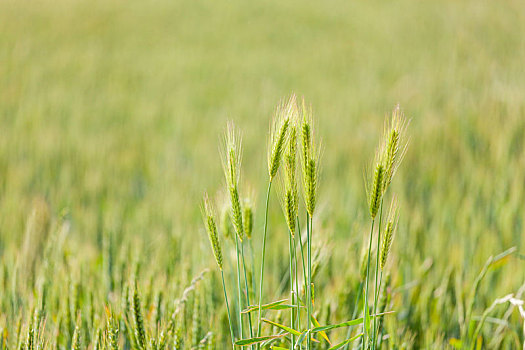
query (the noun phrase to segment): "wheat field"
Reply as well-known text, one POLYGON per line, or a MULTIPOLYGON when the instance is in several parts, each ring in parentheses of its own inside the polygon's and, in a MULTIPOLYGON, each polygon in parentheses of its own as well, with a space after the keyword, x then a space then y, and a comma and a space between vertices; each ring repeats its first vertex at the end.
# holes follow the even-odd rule
POLYGON ((2 349, 262 349, 525 349, 525 7, 520 0, 401 1, 249 2, 170 1, 0 0, 0 342, 2 349))

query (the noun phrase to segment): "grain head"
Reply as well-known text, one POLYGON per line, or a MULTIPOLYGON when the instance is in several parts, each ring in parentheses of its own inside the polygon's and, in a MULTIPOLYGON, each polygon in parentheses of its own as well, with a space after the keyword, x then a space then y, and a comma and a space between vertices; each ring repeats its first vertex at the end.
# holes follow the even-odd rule
POLYGON ((398 214, 398 204, 396 197, 394 196, 391 203, 387 220, 382 246, 380 258, 380 267, 382 271, 386 265, 386 264, 391 247, 397 226, 399 217, 398 214))
POLYGON ((215 220, 215 212, 212 204, 207 193, 205 193, 203 201, 202 210, 203 219, 208 236, 213 252, 215 259, 220 270, 224 269, 223 268, 223 260, 221 247, 218 235, 218 232, 215 220))
POLYGON ((244 239, 244 230, 239 192, 239 188, 241 160, 242 156, 241 139, 238 132, 237 133, 232 122, 228 123, 224 141, 224 145, 221 152, 223 168, 226 181, 227 192, 229 193, 231 209, 230 214, 231 220, 236 233, 241 241, 244 239))
POLYGON ((281 160, 288 137, 288 132, 291 121, 297 113, 296 100, 295 95, 292 95, 288 101, 279 106, 271 124, 270 131, 268 149, 268 169, 270 181, 275 177, 279 168, 281 160))

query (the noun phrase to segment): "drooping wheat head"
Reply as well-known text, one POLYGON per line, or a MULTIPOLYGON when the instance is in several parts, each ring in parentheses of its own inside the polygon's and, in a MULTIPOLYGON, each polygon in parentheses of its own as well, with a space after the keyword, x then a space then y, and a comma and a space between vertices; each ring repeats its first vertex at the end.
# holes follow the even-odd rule
POLYGON ((276 175, 280 165, 281 160, 288 136, 288 130, 290 126, 291 117, 296 109, 296 100, 295 95, 292 95, 289 100, 278 107, 276 114, 273 119, 270 130, 268 149, 268 169, 270 180, 271 182, 276 175))
POLYGON ((396 105, 392 113, 391 118, 386 120, 384 130, 384 139, 385 143, 384 150, 384 163, 385 177, 384 184, 385 190, 390 184, 394 175, 398 168, 405 154, 408 144, 408 140, 406 136, 406 131, 408 124, 403 112, 401 110, 399 105, 396 105))
POLYGON ((284 156, 284 170, 283 179, 281 187, 281 194, 280 199, 289 231, 293 237, 295 236, 298 211, 298 188, 296 179, 297 155, 297 113, 294 113, 290 127, 288 142, 284 156))
POLYGON ((231 209, 230 212, 230 217, 236 233, 240 241, 242 241, 244 237, 244 230, 242 214, 242 210, 239 193, 239 186, 241 162, 242 157, 241 138, 238 132, 237 133, 232 122, 228 123, 224 141, 224 146, 221 155, 224 173, 226 180, 227 192, 229 193, 231 209))
POLYGON ((320 154, 315 145, 314 139, 313 122, 313 115, 311 107, 307 107, 303 98, 302 105, 301 143, 301 157, 303 181, 303 194, 306 208, 310 216, 313 216, 316 204, 316 200, 318 181, 319 160, 320 154))
POLYGON ((217 226, 215 220, 215 212, 212 204, 207 193, 205 193, 204 196, 202 208, 202 213, 205 226, 215 259, 220 270, 224 269, 223 268, 223 259, 221 247, 219 239, 218 234, 217 226))
POLYGON ((384 270, 395 234, 399 218, 398 209, 398 205, 397 198, 394 196, 391 203, 387 220, 382 246, 380 260, 380 266, 381 270, 384 270))
POLYGON ((377 151, 376 153, 375 166, 372 179, 367 189, 367 195, 369 203, 369 208, 370 214, 372 219, 375 219, 379 209, 384 190, 385 169, 384 164, 382 151, 377 151))

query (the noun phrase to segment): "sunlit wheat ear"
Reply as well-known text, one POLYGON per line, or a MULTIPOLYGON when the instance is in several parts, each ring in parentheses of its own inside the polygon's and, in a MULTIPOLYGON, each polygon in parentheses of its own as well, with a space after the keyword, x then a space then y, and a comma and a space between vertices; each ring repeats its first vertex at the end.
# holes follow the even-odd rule
POLYGON ((232 122, 228 123, 223 146, 221 153, 222 163, 226 181, 227 191, 229 194, 231 208, 230 213, 231 220, 236 233, 241 241, 244 239, 244 229, 242 215, 242 209, 239 194, 239 186, 242 152, 241 143, 241 139, 232 122))
POLYGON ((390 185, 392 178, 397 170, 405 154, 408 144, 408 140, 406 134, 408 123, 398 104, 395 106, 391 118, 386 120, 384 130, 384 154, 383 158, 384 162, 385 180, 385 189, 390 185))
POLYGON ((242 139, 233 122, 229 121, 226 128, 221 150, 220 150, 223 169, 227 185, 237 187, 240 179, 240 172, 242 156, 242 139))
POLYGON ((297 112, 296 101, 295 95, 292 95, 288 101, 279 106, 273 119, 271 125, 268 146, 268 169, 270 181, 275 177, 279 168, 288 136, 288 130, 292 120, 297 112))
POLYGON ((295 115, 290 126, 289 138, 284 156, 285 167, 284 165, 284 174, 280 189, 280 195, 279 197, 289 231, 293 238, 295 235, 298 210, 298 193, 296 176, 297 156, 297 118, 295 115))
POLYGON ((317 188, 318 184, 319 166, 320 153, 315 144, 313 125, 313 116, 311 108, 306 106, 304 99, 303 98, 302 105, 301 141, 301 159, 303 183, 303 194, 306 208, 310 216, 313 216, 316 204, 317 188))
POLYGON ((284 154, 285 170, 285 177, 287 181, 290 185, 295 185, 296 183, 297 156, 297 151, 298 129, 300 122, 297 107, 295 106, 291 112, 290 119, 290 123, 288 137, 286 147, 284 154))
POLYGON ((298 210, 297 201, 297 197, 296 193, 286 182, 286 180, 282 180, 278 189, 279 199, 285 218, 289 231, 294 238, 296 231, 297 214, 298 210))
POLYGON ((204 196, 202 208, 202 213, 205 226, 212 249, 218 266, 221 271, 223 268, 223 259, 222 252, 218 235, 218 232, 215 220, 215 212, 207 193, 205 193, 204 196))
POLYGON ((384 163, 383 158, 384 153, 380 150, 376 152, 376 158, 375 158, 373 175, 371 180, 369 180, 369 184, 367 187, 367 195, 369 204, 369 208, 370 214, 372 219, 375 219, 380 205, 384 190, 385 172, 385 167, 384 163))
POLYGON ((383 240, 380 259, 380 267, 382 271, 386 265, 386 264, 391 247, 397 226, 399 217, 398 212, 398 203, 396 197, 394 196, 390 207, 386 225, 384 238, 383 240))

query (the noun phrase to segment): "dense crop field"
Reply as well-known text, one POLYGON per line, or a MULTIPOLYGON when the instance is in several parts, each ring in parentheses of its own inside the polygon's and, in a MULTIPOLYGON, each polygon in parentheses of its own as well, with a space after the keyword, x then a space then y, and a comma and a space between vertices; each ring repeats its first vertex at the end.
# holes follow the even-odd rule
POLYGON ((352 337, 349 348, 519 349, 524 347, 525 249, 525 9, 521 0, 401 1, 244 2, 174 1, 0 0, 0 326, 1 349, 151 349, 232 348, 231 339, 278 335, 252 346, 291 348, 291 339, 304 349, 329 349, 352 337), (397 227, 384 269, 380 293, 375 294, 376 242, 372 241, 368 280, 366 276, 373 191, 378 168, 389 162, 376 156, 376 148, 389 142, 385 121, 403 113, 408 124, 401 135, 409 144, 383 200, 382 221, 376 219, 374 237, 392 221, 397 227), (273 180, 265 223, 267 187, 276 156, 290 154, 289 132, 297 126, 298 219, 305 257, 311 242, 313 289, 304 284, 299 246, 290 260, 290 218, 283 214, 284 198, 291 185, 285 156, 273 180), (225 303, 222 280, 207 236, 214 221, 217 225, 230 318, 225 303), (386 315, 323 331, 312 327, 337 324, 384 311, 386 315), (304 151, 304 120, 313 120, 312 149, 304 151), (244 229, 240 233, 235 210, 224 212, 238 193, 244 229), (242 150, 229 159, 236 143, 224 141, 224 135, 242 136, 242 150), (257 305, 285 299, 281 307, 263 309, 261 322, 257 305), (253 310, 239 318, 239 303, 246 309, 246 285, 253 310), (263 285, 260 276, 265 226, 267 230, 263 285), (281 150, 278 136, 287 117, 290 123, 281 150), (248 239, 246 224, 248 209, 253 208, 253 226, 248 239), (395 192, 399 215, 387 216, 395 192), (304 331, 311 311, 311 338, 304 331), (313 190, 316 210, 308 211, 313 190), (230 160, 240 177, 230 176, 230 160))

